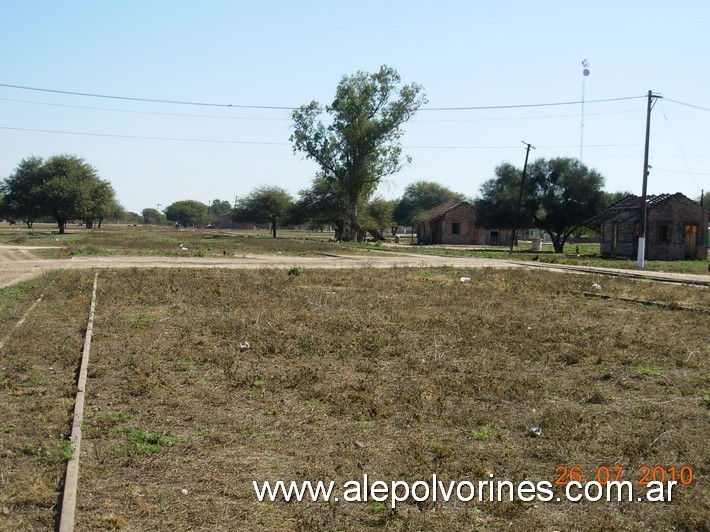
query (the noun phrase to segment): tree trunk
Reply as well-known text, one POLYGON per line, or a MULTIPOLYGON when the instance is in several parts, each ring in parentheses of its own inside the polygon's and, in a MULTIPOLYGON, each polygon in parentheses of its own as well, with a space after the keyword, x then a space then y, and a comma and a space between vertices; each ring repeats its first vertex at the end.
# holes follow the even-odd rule
POLYGON ((61 235, 65 234, 65 229, 67 221, 65 220, 57 220, 59 233, 61 235))
POLYGON ((566 238, 559 234, 555 234, 548 232, 552 240, 554 251, 554 253, 563 253, 564 243, 565 245, 566 238))
POLYGON ((274 217, 271 222, 271 228, 272 236, 275 240, 276 238, 276 220, 274 217))
POLYGON ((357 212, 357 198, 349 200, 347 215, 348 229, 348 234, 346 240, 353 241, 358 241, 359 228, 357 212))

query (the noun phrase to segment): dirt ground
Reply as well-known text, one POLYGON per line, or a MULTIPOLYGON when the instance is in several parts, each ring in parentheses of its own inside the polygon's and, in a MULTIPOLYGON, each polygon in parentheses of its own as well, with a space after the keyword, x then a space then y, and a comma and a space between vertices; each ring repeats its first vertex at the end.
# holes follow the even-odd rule
POLYGON ((510 268, 543 269, 555 271, 575 271, 587 273, 601 273, 674 282, 684 282, 709 286, 710 278, 699 275, 626 270, 607 268, 581 267, 566 265, 548 265, 493 259, 378 252, 362 255, 324 254, 318 257, 305 257, 274 254, 247 254, 224 258, 190 257, 102 256, 76 256, 69 259, 54 260, 38 258, 34 251, 42 248, 35 246, 0 246, 0 287, 8 286, 18 282, 31 279, 49 271, 61 269, 152 268, 182 268, 259 269, 268 268, 285 269, 297 266, 304 268, 337 269, 364 267, 381 268, 404 267, 437 267, 448 266, 462 268, 510 268))

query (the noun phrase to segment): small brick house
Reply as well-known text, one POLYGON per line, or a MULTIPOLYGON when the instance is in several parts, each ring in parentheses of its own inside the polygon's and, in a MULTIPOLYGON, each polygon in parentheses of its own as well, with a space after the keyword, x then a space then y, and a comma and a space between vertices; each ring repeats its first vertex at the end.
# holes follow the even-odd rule
MULTIPOLYGON (((672 194, 647 195, 647 222, 645 259, 650 260, 707 260, 707 252, 709 212, 698 204, 680 193, 672 194)), ((596 230, 600 235, 602 255, 634 258, 637 256, 640 227, 641 197, 630 195, 622 199, 598 215, 585 222, 586 226, 596 230)))
POLYGON ((418 217, 417 230, 417 240, 419 244, 510 245, 511 235, 511 229, 484 229, 478 226, 475 209, 470 203, 463 201, 458 202, 445 202, 418 217))

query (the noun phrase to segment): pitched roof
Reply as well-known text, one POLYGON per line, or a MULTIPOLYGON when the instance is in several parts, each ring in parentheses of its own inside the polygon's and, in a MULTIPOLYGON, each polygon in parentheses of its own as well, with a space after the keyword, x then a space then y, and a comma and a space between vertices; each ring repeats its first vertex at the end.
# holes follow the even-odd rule
MULTIPOLYGON (((599 214, 586 221, 584 225, 592 228, 597 227, 604 222, 621 214, 627 214, 627 218, 631 218, 638 214, 641 204, 641 197, 634 195, 628 195, 615 203, 599 214)), ((656 195, 647 195, 646 199, 647 211, 668 201, 673 198, 682 198, 689 199, 680 193, 670 194, 665 193, 656 195)))
POLYGON ((418 222, 432 222, 444 217, 445 214, 454 209, 462 205, 467 205, 471 206, 470 203, 463 201, 456 201, 452 202, 445 202, 416 217, 418 222))

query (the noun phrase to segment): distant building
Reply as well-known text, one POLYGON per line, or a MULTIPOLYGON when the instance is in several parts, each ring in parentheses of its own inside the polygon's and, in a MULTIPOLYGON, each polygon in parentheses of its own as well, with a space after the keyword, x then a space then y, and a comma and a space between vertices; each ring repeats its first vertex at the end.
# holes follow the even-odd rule
MULTIPOLYGON (((707 260, 707 251, 709 211, 680 193, 672 194, 647 195, 647 222, 645 259, 650 260, 682 260, 686 259, 707 260)), ((635 258, 638 251, 638 238, 640 233, 641 197, 630 195, 622 199, 598 215, 585 222, 586 226, 596 230, 600 235, 602 255, 635 258)))
POLYGON ((417 240, 419 244, 429 244, 495 245, 510 246, 512 230, 508 229, 485 229, 478 226, 475 209, 470 203, 463 201, 458 202, 446 202, 439 205, 422 215, 418 217, 417 228, 417 240))

